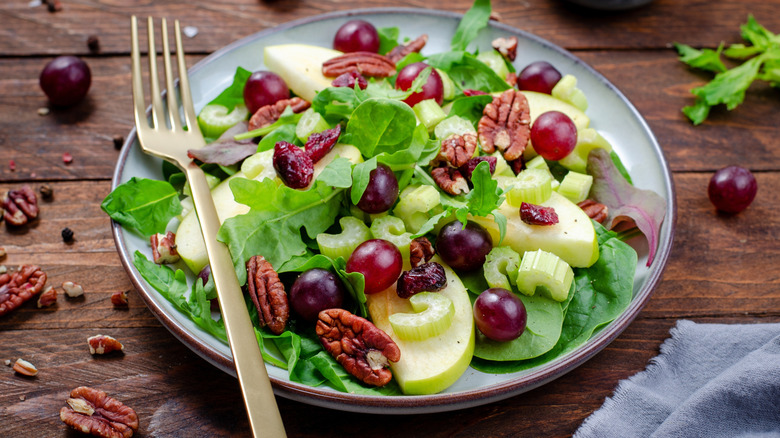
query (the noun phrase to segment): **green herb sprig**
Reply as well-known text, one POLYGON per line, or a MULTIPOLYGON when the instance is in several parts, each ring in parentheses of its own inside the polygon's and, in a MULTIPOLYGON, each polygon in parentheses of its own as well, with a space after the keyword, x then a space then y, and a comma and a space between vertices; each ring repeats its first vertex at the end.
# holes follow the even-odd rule
POLYGON ((780 36, 771 32, 758 23, 753 16, 749 15, 747 22, 740 27, 742 37, 751 45, 733 44, 724 49, 724 44, 720 45, 717 50, 707 49, 699 50, 684 44, 676 43, 674 45, 680 56, 681 61, 692 67, 716 73, 714 77, 709 83, 691 90, 696 99, 694 105, 683 107, 682 112, 696 125, 700 125, 707 117, 712 106, 724 103, 731 111, 744 101, 745 92, 754 81, 761 80, 769 82, 771 86, 780 88, 780 36), (728 69, 721 60, 721 54, 733 60, 747 60, 735 68, 728 69))

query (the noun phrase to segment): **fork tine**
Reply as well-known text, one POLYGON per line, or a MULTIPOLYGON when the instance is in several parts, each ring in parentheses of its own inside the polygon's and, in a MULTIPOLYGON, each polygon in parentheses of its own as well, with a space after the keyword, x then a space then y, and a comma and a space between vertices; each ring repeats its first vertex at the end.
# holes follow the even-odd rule
POLYGON ((158 75, 154 25, 153 18, 150 16, 147 21, 148 31, 148 41, 149 49, 148 53, 149 63, 149 69, 150 91, 152 102, 152 117, 155 129, 166 129, 167 127, 165 122, 162 101, 160 96, 160 92, 158 75))
POLYGON ((149 127, 145 112, 144 103, 144 96, 143 85, 140 61, 140 54, 138 38, 138 31, 137 16, 131 16, 131 53, 132 75, 132 84, 135 122, 138 127, 139 136, 144 127, 149 127))
POLYGON ((178 131, 182 131, 182 125, 178 109, 178 105, 173 84, 173 75, 170 52, 167 23, 166 19, 162 17, 162 35, 163 55, 167 95, 168 116, 171 123, 171 127, 174 132, 178 131))
POLYGON ((181 36, 179 20, 175 20, 174 25, 175 30, 176 54, 178 63, 180 94, 185 117, 185 121, 189 131, 199 134, 201 134, 199 128, 191 94, 187 70, 181 36))

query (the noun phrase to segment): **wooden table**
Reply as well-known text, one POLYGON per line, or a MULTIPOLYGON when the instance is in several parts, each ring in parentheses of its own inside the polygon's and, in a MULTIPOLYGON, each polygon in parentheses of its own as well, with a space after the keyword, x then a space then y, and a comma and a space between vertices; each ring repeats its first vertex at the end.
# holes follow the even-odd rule
MULTIPOLYGON (((25 0, 5 0, 0 5, 0 191, 28 184, 35 189, 48 184, 54 191, 53 201, 42 201, 40 218, 31 226, 16 231, 0 224, 0 244, 8 252, 4 265, 38 264, 47 272, 51 286, 70 280, 82 284, 86 294, 78 299, 66 299, 61 292, 55 306, 38 310, 33 300, 0 320, 0 363, 20 357, 33 362, 41 371, 34 379, 15 375, 10 367, 0 366, 0 437, 74 436, 57 417, 70 389, 81 385, 96 386, 136 409, 140 417, 140 437, 204 436, 247 436, 248 429, 237 381, 198 357, 176 339, 152 315, 135 292, 129 292, 129 309, 116 311, 109 300, 113 291, 133 289, 116 253, 108 219, 98 205, 109 192, 112 173, 118 154, 113 137, 126 135, 133 125, 130 89, 129 15, 175 17, 200 30, 195 38, 185 40, 190 65, 227 43, 280 23, 329 11, 378 6, 433 7, 465 13, 471 0, 400 1, 306 0, 156 1, 62 0, 62 11, 52 13, 25 0), (92 68, 93 82, 87 99, 75 108, 38 114, 48 104, 37 83, 43 65, 60 53, 82 56, 92 68), (85 338, 100 333, 115 336, 125 344, 125 355, 94 357, 88 353, 85 338), (99 36, 100 51, 92 54, 85 43, 90 35, 99 36), (75 232, 75 243, 65 244, 59 233, 67 226, 75 232), (62 163, 65 152, 74 156, 71 164, 62 163)), ((741 41, 738 29, 750 12, 769 29, 780 33, 780 0, 710 2, 659 0, 634 11, 609 13, 585 10, 562 1, 495 1, 494 7, 503 22, 535 34, 568 49, 601 72, 628 96, 653 128, 673 171, 679 205, 675 246, 663 279, 650 302, 625 332, 592 360, 552 383, 514 398, 452 414, 385 416, 340 412, 281 399, 277 399, 289 436, 568 436, 611 394, 620 380, 643 370, 678 319, 712 323, 755 323, 780 321, 780 225, 776 207, 780 202, 780 92, 764 84, 750 88, 744 105, 732 113, 717 107, 705 124, 694 128, 679 111, 693 100, 687 90, 704 82, 709 76, 691 71, 677 60, 671 42, 710 47, 741 41), (758 179, 759 194, 750 208, 735 216, 718 214, 707 199, 706 188, 713 171, 733 163, 750 168, 758 179)))

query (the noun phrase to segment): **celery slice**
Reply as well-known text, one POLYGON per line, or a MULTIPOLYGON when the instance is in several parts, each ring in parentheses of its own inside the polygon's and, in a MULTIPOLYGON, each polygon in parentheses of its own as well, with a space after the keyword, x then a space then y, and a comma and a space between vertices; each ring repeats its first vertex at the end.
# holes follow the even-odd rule
POLYGON ((394 244, 399 250, 406 265, 409 260, 410 255, 411 233, 406 231, 405 222, 396 216, 386 215, 381 217, 374 219, 370 227, 370 231, 373 238, 386 240, 394 244))
POLYGON ((317 235, 316 240, 321 253, 333 259, 340 257, 348 260, 353 251, 364 241, 371 239, 371 234, 369 228, 360 220, 351 216, 344 216, 338 221, 342 228, 342 232, 338 234, 330 234, 322 233, 317 235))
POLYGON ((413 110, 419 121, 426 127, 429 132, 432 132, 439 123, 446 118, 446 114, 438 104, 435 99, 426 99, 414 105, 413 110))
POLYGON ((591 175, 570 171, 566 175, 561 182, 557 192, 576 204, 585 200, 589 193, 593 182, 593 178, 591 175))
POLYGON ((211 104, 204 107, 198 115, 198 124, 203 135, 208 138, 217 138, 221 135, 228 129, 238 123, 246 119, 248 115, 248 109, 243 105, 238 105, 231 111, 224 106, 216 104, 211 104))
POLYGON ((551 92, 552 96, 568 103, 583 111, 587 110, 588 106, 587 98, 581 90, 577 86, 577 78, 570 74, 567 74, 562 77, 554 87, 551 92))
POLYGON ((454 303, 445 295, 433 292, 422 292, 412 296, 409 300, 414 313, 396 313, 389 316, 389 321, 395 334, 402 339, 412 341, 418 341, 437 336, 445 331, 451 326, 455 312, 454 303))
POLYGON ((295 130, 296 137, 305 144, 311 134, 320 132, 330 128, 329 124, 325 120, 322 115, 311 108, 309 108, 303 112, 295 130))
POLYGON ((428 185, 410 185, 405 188, 399 196, 399 200, 393 211, 394 215, 403 220, 407 230, 415 234, 430 217, 434 210, 440 209, 440 195, 438 191, 435 187, 428 185))
POLYGON ((541 169, 524 169, 512 182, 512 187, 507 194, 507 201, 510 206, 519 208, 522 202, 534 204, 541 204, 550 198, 552 190, 552 177, 549 171, 541 169))
POLYGON ((524 164, 527 169, 541 169, 549 171, 549 167, 547 163, 543 157, 538 155, 524 164))
POLYGON ((511 291, 511 284, 515 284, 520 263, 520 255, 510 247, 506 246, 501 246, 493 248, 487 256, 483 268, 484 274, 486 281, 491 288, 503 288, 511 291))
POLYGON ((528 296, 533 296, 539 286, 551 299, 561 302, 567 299, 573 279, 573 270, 567 263, 554 254, 541 250, 535 251, 525 251, 517 275, 517 287, 520 292, 528 296))
POLYGON ((434 129, 435 138, 443 140, 453 134, 462 135, 466 133, 471 133, 476 134, 476 131, 472 123, 468 120, 459 116, 451 116, 441 121, 434 129))

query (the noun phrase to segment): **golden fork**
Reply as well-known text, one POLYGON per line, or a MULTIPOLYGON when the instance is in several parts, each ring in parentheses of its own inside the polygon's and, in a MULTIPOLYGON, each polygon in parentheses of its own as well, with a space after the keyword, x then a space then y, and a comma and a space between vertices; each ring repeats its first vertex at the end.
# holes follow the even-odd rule
POLYGON ((162 19, 161 27, 165 81, 167 88, 167 113, 162 102, 157 71, 157 61, 153 18, 148 18, 149 67, 152 123, 148 122, 144 101, 144 91, 142 81, 137 19, 134 15, 131 19, 132 55, 132 81, 135 121, 139 143, 144 152, 164 159, 178 166, 185 174, 190 185, 196 213, 200 223, 220 304, 220 308, 250 424, 254 437, 286 437, 285 431, 254 331, 227 247, 216 239, 220 224, 204 173, 187 155, 187 150, 202 147, 205 143, 199 128, 192 100, 182 45, 179 21, 175 20, 174 29, 179 78, 179 91, 185 124, 183 126, 174 89, 166 19, 162 19))

